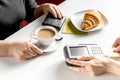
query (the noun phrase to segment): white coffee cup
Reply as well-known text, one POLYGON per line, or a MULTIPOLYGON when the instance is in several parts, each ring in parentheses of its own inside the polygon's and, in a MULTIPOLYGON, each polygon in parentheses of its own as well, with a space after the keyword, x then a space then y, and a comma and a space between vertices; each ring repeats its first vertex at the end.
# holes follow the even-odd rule
POLYGON ((52 44, 55 40, 56 34, 57 36, 57 31, 54 27, 50 26, 42 26, 37 29, 36 30, 34 34, 33 39, 37 41, 36 42, 42 45, 48 45, 52 44))

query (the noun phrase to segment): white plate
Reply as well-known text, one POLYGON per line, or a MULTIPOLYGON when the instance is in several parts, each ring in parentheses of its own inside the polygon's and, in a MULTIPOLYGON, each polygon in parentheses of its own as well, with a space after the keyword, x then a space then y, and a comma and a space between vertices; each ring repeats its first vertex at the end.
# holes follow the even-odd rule
POLYGON ((81 29, 81 25, 83 20, 84 15, 87 10, 82 10, 84 11, 77 12, 71 15, 70 18, 73 24, 78 30, 85 32, 89 32, 99 30, 106 26, 108 23, 108 21, 104 15, 100 12, 101 16, 102 16, 102 20, 100 24, 96 27, 92 29, 88 30, 83 30, 81 29))

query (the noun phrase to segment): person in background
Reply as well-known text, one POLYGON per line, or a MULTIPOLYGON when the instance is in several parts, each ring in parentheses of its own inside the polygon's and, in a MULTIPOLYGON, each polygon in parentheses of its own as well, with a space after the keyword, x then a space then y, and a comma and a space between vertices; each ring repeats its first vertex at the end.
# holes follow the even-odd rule
MULTIPOLYGON (((75 67, 69 66, 69 69, 79 72, 85 72, 91 75, 98 75, 102 74, 106 72, 114 73, 120 75, 120 62, 112 59, 111 58, 103 57, 88 56, 84 56, 76 60, 69 60, 68 63, 80 66, 81 67, 75 67)), ((115 52, 120 53, 120 37, 118 37, 113 44, 113 46, 111 47, 113 47, 115 52)))
POLYGON ((12 34, 17 31, 21 28, 21 25, 20 24, 22 20, 26 20, 30 22, 42 15, 44 14, 48 14, 48 12, 51 12, 54 16, 56 18, 62 18, 63 16, 61 11, 58 6, 57 6, 54 4, 49 3, 45 3, 40 5, 36 5, 38 4, 34 1, 36 0, 0 0, 0 56, 13 56, 18 58, 22 60, 29 59, 36 56, 40 55, 44 54, 43 53, 42 49, 41 49, 37 47, 31 43, 27 41, 13 41, 3 40, 12 34))

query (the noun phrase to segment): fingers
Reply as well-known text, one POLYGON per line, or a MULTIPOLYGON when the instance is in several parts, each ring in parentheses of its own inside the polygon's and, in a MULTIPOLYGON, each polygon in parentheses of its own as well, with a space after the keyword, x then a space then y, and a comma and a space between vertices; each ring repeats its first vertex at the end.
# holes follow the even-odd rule
POLYGON ((44 8, 43 9, 45 10, 43 10, 45 14, 49 12, 51 12, 55 18, 63 18, 63 15, 59 7, 53 4, 50 4, 46 3, 45 5, 44 3, 44 8))
POLYGON ((68 63, 79 66, 85 66, 90 63, 87 62, 95 58, 93 57, 95 56, 84 56, 82 57, 81 57, 76 60, 69 60, 68 63))
POLYGON ((24 60, 29 59, 39 55, 42 55, 43 53, 43 51, 31 43, 28 42, 25 47, 23 51, 19 52, 19 54, 17 54, 13 55, 22 60, 24 60))
POLYGON ((113 45, 111 46, 115 49, 113 49, 114 52, 118 52, 119 54, 120 50, 120 37, 118 37, 115 41, 113 45))
POLYGON ((22 52, 31 56, 37 56, 37 52, 36 54, 32 49, 31 51, 30 47, 26 47, 28 48, 26 49, 22 52))
POLYGON ((57 17, 55 18, 62 18, 63 16, 60 9, 58 8, 60 7, 54 6, 53 7, 53 8, 55 12, 57 17))
POLYGON ((68 63, 78 66, 86 66, 87 64, 87 62, 85 61, 73 60, 69 60, 68 63))
POLYGON ((87 61, 92 60, 90 59, 94 59, 94 57, 92 56, 83 56, 79 58, 78 59, 78 60, 87 61))
POLYGON ((78 72, 82 71, 78 68, 80 67, 70 67, 72 66, 68 67, 70 69, 74 71, 78 72))
POLYGON ((43 50, 39 48, 32 44, 31 45, 30 49, 32 53, 33 51, 34 55, 35 53, 40 55, 43 54, 43 50))
POLYGON ((34 45, 30 43, 27 44, 29 45, 27 45, 25 50, 23 51, 23 55, 21 55, 27 59, 29 59, 38 55, 44 54, 43 53, 43 51, 34 45))
POLYGON ((25 53, 21 55, 18 57, 22 60, 24 60, 32 58, 33 56, 28 53, 25 53))
POLYGON ((113 49, 114 52, 118 52, 119 54, 120 50, 120 46, 117 47, 113 49))
POLYGON ((48 12, 51 12, 55 18, 62 18, 63 16, 61 11, 57 6, 53 5, 54 6, 51 6, 48 12))
POLYGON ((69 69, 70 69, 77 72, 86 72, 86 71, 85 67, 71 67, 70 65, 69 69))
POLYGON ((116 47, 120 45, 120 37, 118 37, 113 44, 112 47, 116 47))

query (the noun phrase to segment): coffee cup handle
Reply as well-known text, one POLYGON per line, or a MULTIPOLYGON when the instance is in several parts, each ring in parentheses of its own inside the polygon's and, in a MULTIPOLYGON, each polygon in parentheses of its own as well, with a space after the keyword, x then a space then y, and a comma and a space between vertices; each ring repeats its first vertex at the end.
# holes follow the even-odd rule
POLYGON ((36 34, 32 34, 32 38, 30 40, 31 43, 36 44, 38 43, 38 40, 36 36, 34 35, 36 34))
POLYGON ((61 35, 58 33, 55 38, 56 41, 61 41, 63 39, 62 35, 61 35))

